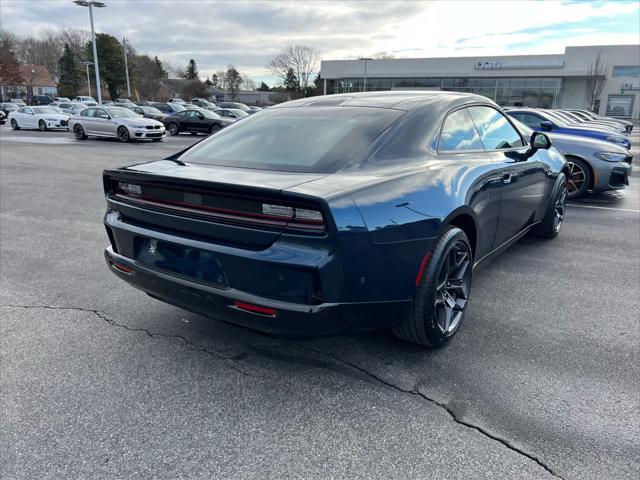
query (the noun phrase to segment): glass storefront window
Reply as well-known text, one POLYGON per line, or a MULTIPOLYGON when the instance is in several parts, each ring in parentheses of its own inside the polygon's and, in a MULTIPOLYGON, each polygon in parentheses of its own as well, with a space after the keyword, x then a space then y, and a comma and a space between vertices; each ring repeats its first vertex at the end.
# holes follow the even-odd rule
MULTIPOLYGON (((405 89, 418 88, 430 88, 479 94, 491 99, 503 106, 521 106, 551 108, 556 107, 562 90, 562 79, 558 77, 506 77, 502 78, 488 77, 473 77, 471 78, 367 78, 367 91, 374 91, 391 90, 395 88, 405 89)), ((334 93, 345 93, 363 91, 363 78, 336 79, 334 93)))

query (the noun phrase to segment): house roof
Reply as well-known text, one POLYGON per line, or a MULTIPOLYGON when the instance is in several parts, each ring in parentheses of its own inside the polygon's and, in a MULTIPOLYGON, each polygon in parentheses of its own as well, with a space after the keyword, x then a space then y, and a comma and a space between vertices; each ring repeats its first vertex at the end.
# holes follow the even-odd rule
POLYGON ((20 67, 24 85, 32 85, 35 87, 56 87, 56 83, 48 70, 44 65, 30 64, 22 64, 20 67))

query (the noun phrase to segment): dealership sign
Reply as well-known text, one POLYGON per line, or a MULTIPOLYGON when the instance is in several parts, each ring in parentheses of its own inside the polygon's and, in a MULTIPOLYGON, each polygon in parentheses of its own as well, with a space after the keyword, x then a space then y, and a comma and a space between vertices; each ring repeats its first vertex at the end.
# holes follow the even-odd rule
POLYGON ((623 82, 621 85, 620 92, 623 93, 626 91, 631 90, 640 90, 640 84, 636 83, 628 82, 623 82))
POLYGON ((564 59, 528 59, 526 60, 478 60, 474 62, 474 68, 477 70, 489 70, 512 69, 529 69, 552 68, 564 68, 564 59))

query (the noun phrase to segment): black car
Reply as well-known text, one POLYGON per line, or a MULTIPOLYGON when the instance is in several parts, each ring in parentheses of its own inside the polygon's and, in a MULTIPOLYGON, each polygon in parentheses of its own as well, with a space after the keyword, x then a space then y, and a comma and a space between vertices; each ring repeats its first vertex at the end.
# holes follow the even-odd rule
POLYGON ((239 109, 244 111, 249 114, 256 113, 250 109, 246 104, 238 102, 217 102, 216 106, 223 109, 239 109))
POLYGON ((4 125, 6 122, 7 115, 2 111, 0 109, 0 125, 4 125))
MULTIPOLYGON (((482 96, 455 92, 413 92, 389 91, 312 97, 280 104, 245 119, 169 158, 103 172, 108 211, 104 218, 110 244, 104 253, 111 272, 157 299, 219 319, 270 332, 309 335, 389 328, 405 340, 436 347, 449 341, 461 326, 469 297, 473 268, 531 231, 547 239, 559 235, 565 215, 567 162, 541 131, 524 138, 495 103, 482 96)), ((545 246, 536 246, 537 255, 545 255, 545 246)))
POLYGON ((136 113, 143 116, 145 118, 150 118, 156 120, 162 121, 167 115, 156 108, 152 106, 141 105, 143 106, 129 106, 128 108, 136 113))
POLYGON ((232 123, 232 121, 222 118, 216 114, 208 110, 202 109, 192 109, 175 113, 166 117, 162 120, 167 130, 172 135, 177 135, 182 132, 188 132, 193 134, 200 133, 212 134, 232 123))
POLYGON ((32 97, 32 99, 31 104, 35 106, 46 105, 47 105, 53 102, 53 99, 47 95, 36 95, 32 97))
POLYGON ((18 110, 19 106, 13 103, 9 102, 3 102, 5 103, 0 103, 0 111, 4 112, 7 115, 13 111, 14 111, 18 110))
POLYGON ((186 110, 180 103, 176 102, 166 102, 168 103, 160 102, 155 102, 148 105, 157 109, 163 113, 167 115, 171 115, 178 112, 186 110))

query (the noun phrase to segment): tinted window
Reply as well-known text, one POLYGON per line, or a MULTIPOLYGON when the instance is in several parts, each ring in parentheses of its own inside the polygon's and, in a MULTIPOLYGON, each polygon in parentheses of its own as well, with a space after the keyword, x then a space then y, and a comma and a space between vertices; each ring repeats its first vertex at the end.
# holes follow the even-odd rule
POLYGON ((527 126, 533 129, 541 129, 541 123, 543 119, 533 114, 517 112, 509 113, 509 115, 518 120, 527 126))
POLYGON ((259 115, 254 115, 226 128, 190 149, 179 158, 183 161, 216 165, 280 171, 311 172, 334 172, 345 166, 361 153, 392 123, 404 113, 398 110, 351 107, 297 107, 267 110, 259 115))
POLYGON ((93 111, 96 109, 92 109, 91 108, 87 109, 84 109, 80 111, 80 116, 83 116, 88 117, 93 116, 93 111))
POLYGON ((199 119, 200 117, 199 112, 192 110, 190 111, 185 112, 185 113, 188 118, 199 119))
POLYGON ((476 106, 467 108, 476 126, 486 150, 496 150, 514 148, 523 146, 523 142, 519 134, 506 118, 505 116, 493 108, 484 106, 476 106))
POLYGON ((466 109, 460 109, 447 116, 444 123, 438 144, 438 151, 460 151, 483 150, 483 145, 476 129, 466 109))

